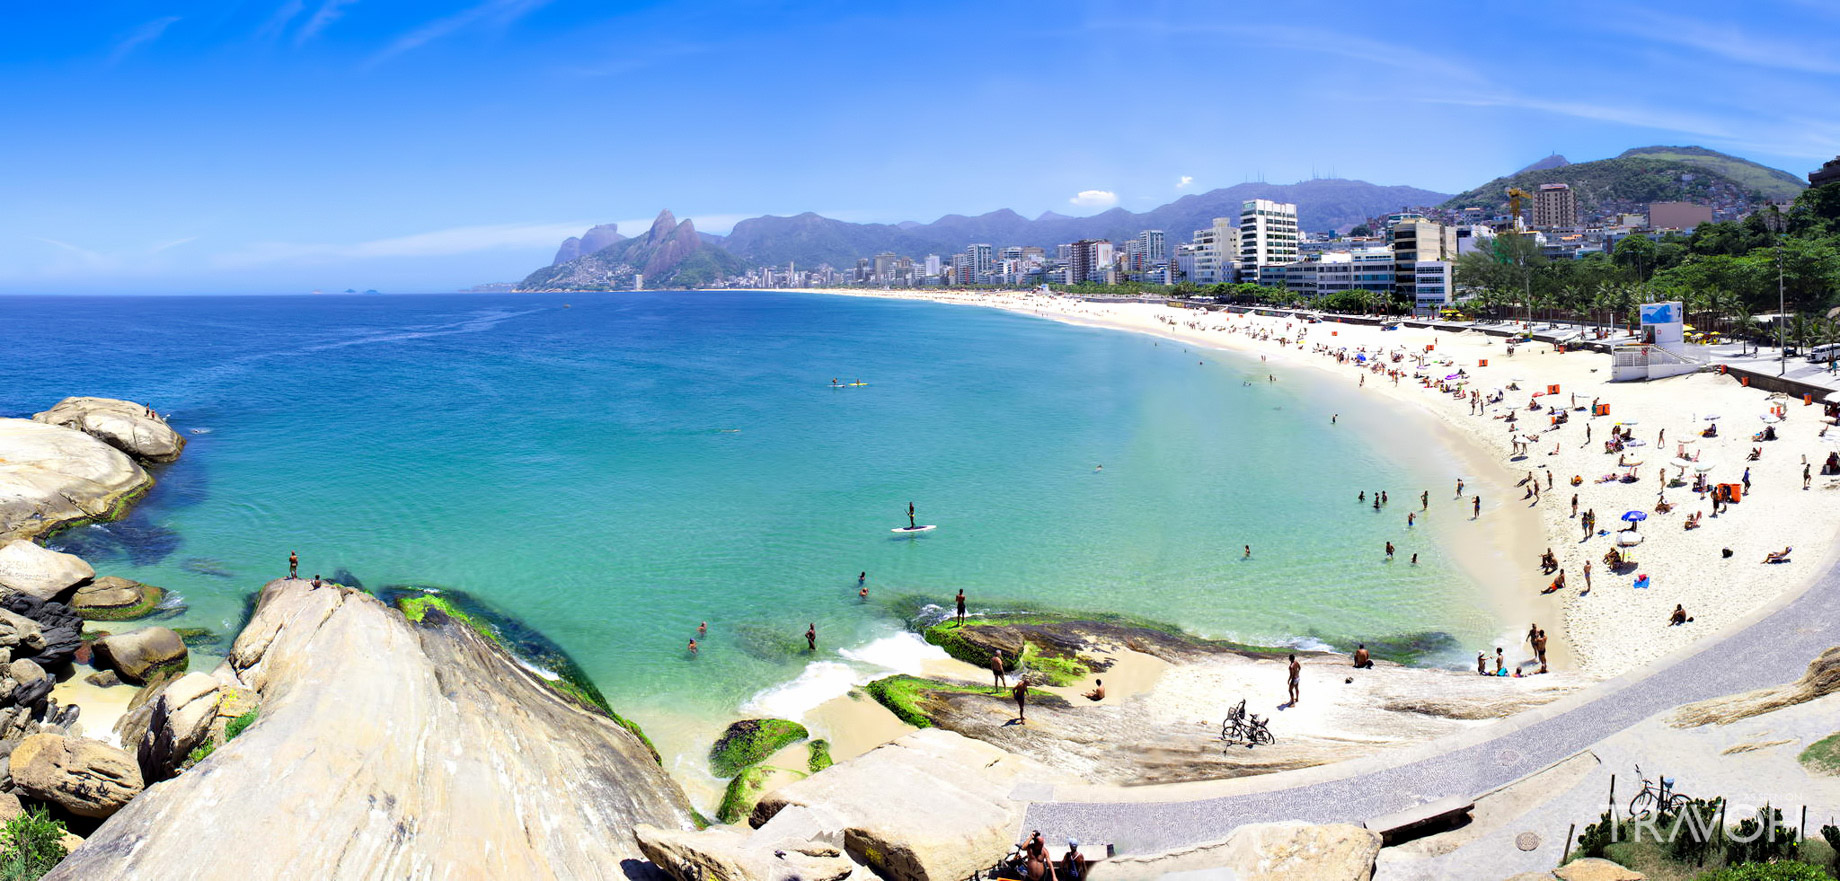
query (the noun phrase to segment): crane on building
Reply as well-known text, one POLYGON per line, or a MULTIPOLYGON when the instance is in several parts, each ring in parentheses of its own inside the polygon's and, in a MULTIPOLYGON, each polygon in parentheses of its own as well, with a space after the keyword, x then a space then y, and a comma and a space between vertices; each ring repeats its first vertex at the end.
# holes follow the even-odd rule
POLYGON ((1532 201, 1533 196, 1527 192, 1516 187, 1511 187, 1506 190, 1510 203, 1511 222, 1508 232, 1518 234, 1524 231, 1521 212, 1522 200, 1532 201))

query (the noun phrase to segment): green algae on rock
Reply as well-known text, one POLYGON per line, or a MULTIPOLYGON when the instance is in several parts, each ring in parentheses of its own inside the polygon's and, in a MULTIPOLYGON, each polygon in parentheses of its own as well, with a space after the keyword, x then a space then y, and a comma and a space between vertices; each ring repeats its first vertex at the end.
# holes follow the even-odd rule
POLYGON ((720 777, 734 777, 748 767, 759 763, 784 747, 809 738, 809 731, 799 723, 778 719, 744 719, 732 723, 716 741, 710 750, 710 761, 713 772, 720 777))
POLYGON ((828 740, 820 738, 810 741, 808 745, 808 769, 809 773, 815 774, 833 765, 834 761, 830 752, 830 744, 828 740))
POLYGON ((717 821, 731 824, 741 822, 749 817, 758 801, 776 777, 801 779, 808 775, 793 770, 760 764, 755 764, 741 770, 729 783, 717 811, 717 821))
MULTIPOLYGON (((942 695, 955 694, 979 695, 1008 701, 1010 693, 1006 688, 1001 695, 993 694, 992 690, 979 686, 933 680, 909 675, 896 675, 873 681, 864 687, 865 691, 902 721, 917 728, 935 727, 929 707, 942 695)), ((1067 706, 1065 700, 1051 693, 1031 688, 1028 693, 1030 700, 1049 706, 1067 706)))

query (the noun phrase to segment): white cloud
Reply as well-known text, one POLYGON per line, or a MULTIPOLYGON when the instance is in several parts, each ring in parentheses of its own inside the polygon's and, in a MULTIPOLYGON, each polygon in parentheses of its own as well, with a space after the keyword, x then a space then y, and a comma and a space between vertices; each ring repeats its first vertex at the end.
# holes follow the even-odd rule
POLYGON ((1118 196, 1115 192, 1100 190, 1084 190, 1068 200, 1070 204, 1081 207, 1109 207, 1117 204, 1118 196))
POLYGON ((432 21, 396 39, 371 59, 371 64, 378 64, 395 56, 415 49, 482 22, 494 27, 501 28, 542 6, 550 0, 487 0, 453 15, 432 21))
POLYGON ((1731 24, 1708 22, 1697 19, 1630 10, 1630 21, 1613 24, 1612 28, 1631 35, 1702 52, 1717 57, 1744 64, 1767 68, 1818 74, 1840 74, 1840 60, 1836 60, 1831 42, 1824 45, 1817 34, 1799 33, 1789 40, 1774 40, 1748 33, 1731 24))
POLYGON ((1182 175, 1174 187, 1178 190, 1188 188, 1193 182, 1194 178, 1192 176, 1182 175))
POLYGON ((156 41, 168 27, 180 20, 180 16, 167 16, 147 22, 119 41, 114 47, 109 59, 109 64, 113 65, 119 62, 139 46, 156 41))
POLYGON ((344 8, 354 4, 357 0, 325 0, 296 34, 294 42, 298 46, 312 39, 326 27, 330 25, 343 15, 344 8))

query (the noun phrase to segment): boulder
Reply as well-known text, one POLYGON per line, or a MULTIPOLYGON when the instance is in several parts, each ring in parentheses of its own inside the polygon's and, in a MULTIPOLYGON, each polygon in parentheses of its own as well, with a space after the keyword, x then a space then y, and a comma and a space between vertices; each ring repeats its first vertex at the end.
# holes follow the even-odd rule
POLYGON ((123 684, 118 674, 111 670, 92 673, 85 677, 86 682, 99 688, 108 688, 118 686, 123 684))
POLYGON ((157 415, 150 415, 146 406, 129 401, 92 397, 69 397, 48 410, 34 415, 34 421, 83 432, 143 462, 163 463, 177 460, 186 444, 184 438, 157 415))
POLYGON ((1349 824, 1314 825, 1300 822, 1248 824, 1237 828, 1229 836, 1220 857, 1240 881, 1370 881, 1382 843, 1380 834, 1349 824))
POLYGON ((46 643, 41 627, 36 621, 0 607, 0 646, 8 650, 11 655, 32 655, 43 649, 46 643))
POLYGON ((167 685, 154 703, 147 731, 138 742, 137 757, 144 779, 155 782, 169 779, 194 749, 210 735, 212 723, 216 721, 221 684, 209 674, 193 672, 179 677, 167 685))
POLYGON ((214 678, 256 690, 261 699, 261 721, 221 746, 203 764, 151 788, 103 824, 46 881, 175 878, 204 881, 258 878, 624 878, 645 861, 633 827, 692 828, 691 805, 638 736, 615 720, 569 700, 466 622, 432 614, 419 624, 363 592, 279 579, 263 588, 253 615, 214 678), (236 855, 235 859, 199 859, 212 853, 236 855))
POLYGON ((97 660, 119 674, 124 681, 143 685, 162 674, 183 672, 188 664, 188 651, 181 637, 169 628, 156 626, 109 636, 94 643, 94 651, 97 660))
POLYGON ((1555 870, 1553 874, 1563 881, 1645 881, 1646 875, 1622 866, 1609 860, 1598 858, 1584 858, 1572 862, 1555 870))
POLYGON ((144 789, 143 780, 134 758, 123 751, 94 740, 50 734, 35 734, 25 738, 10 754, 9 767, 15 787, 30 797, 50 803, 79 816, 104 819, 119 810, 144 789))
POLYGON ((26 540, 12 540, 0 545, 0 593, 23 593, 48 600, 94 577, 94 570, 79 557, 48 549, 26 540))
POLYGON ((24 813, 24 809, 17 796, 11 792, 0 792, 0 825, 24 813))
POLYGON ((70 607, 84 620, 127 620, 142 617, 152 612, 165 596, 164 589, 115 576, 102 576, 78 587, 69 603, 70 607))
POLYGON ((848 855, 891 881, 957 881, 992 865, 1009 850, 1027 803, 1009 798, 1017 781, 1060 783, 1062 776, 1039 763, 942 729, 922 729, 825 771, 767 793, 756 806, 750 822, 762 827, 788 806, 815 808, 836 817, 848 855))
POLYGON ((769 719, 744 719, 732 723, 716 741, 710 751, 711 768, 717 777, 735 777, 744 769, 765 759, 784 747, 806 739, 809 735, 807 729, 798 723, 786 720, 769 719))
POLYGON ((123 453, 83 433, 23 419, 0 419, 0 539, 31 538, 67 525, 116 518, 152 481, 144 469, 123 453))
MULTIPOLYGON (((698 832, 642 825, 633 830, 644 855, 675 881, 839 881, 852 875, 859 867, 836 845, 810 841, 762 842, 759 837, 737 827, 719 826, 698 832)), ((864 878, 873 877, 865 871, 864 878)))

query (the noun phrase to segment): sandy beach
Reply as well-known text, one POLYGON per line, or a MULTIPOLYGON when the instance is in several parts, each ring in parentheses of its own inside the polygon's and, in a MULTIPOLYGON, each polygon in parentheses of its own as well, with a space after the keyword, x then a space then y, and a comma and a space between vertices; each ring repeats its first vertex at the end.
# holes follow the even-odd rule
MULTIPOLYGON (((1828 431, 1819 408, 1747 388, 1731 377, 1704 373, 1644 383, 1611 384, 1609 355, 1578 351, 1557 354, 1547 343, 1520 344, 1510 357, 1504 340, 1478 333, 1380 327, 1182 309, 1142 302, 1105 303, 1030 293, 851 291, 823 289, 811 293, 914 299, 997 308, 1070 323, 1126 330, 1264 358, 1280 382, 1285 370, 1304 368, 1331 372, 1375 395, 1433 414, 1461 444, 1452 454, 1515 475, 1503 498, 1483 497, 1473 527, 1492 531, 1479 547, 1505 540, 1507 558, 1476 574, 1485 585, 1511 581, 1524 599, 1503 612, 1530 614, 1570 645, 1570 664, 1593 678, 1620 676, 1729 627, 1778 598, 1801 592, 1826 565, 1840 519, 1840 479, 1818 473, 1840 430, 1828 431), (1636 563, 1615 572, 1603 559, 1629 524, 1620 519, 1628 511, 1642 511, 1641 543, 1627 550, 1636 563), (1702 471, 1711 483, 1743 484, 1747 468, 1750 482, 1738 503, 1715 515, 1709 495, 1693 492, 1692 482, 1702 471), (1439 390, 1433 382, 1462 370, 1467 390, 1501 398, 1476 411, 1470 399, 1439 390), (1553 578, 1537 565, 1544 549, 1551 548, 1566 579, 1561 589, 1545 593, 1553 578), (1635 440, 1619 453, 1605 452, 1614 428, 1627 428, 1635 440), (1579 513, 1596 512, 1596 529, 1587 537, 1571 507, 1576 493, 1579 513), (1668 623, 1677 603, 1694 620, 1679 627, 1668 623), (1787 563, 1765 564, 1765 555, 1793 546, 1787 563), (1548 403, 1561 405, 1568 421, 1553 427, 1548 403), (1530 473, 1542 484, 1537 497, 1518 483, 1530 473), (1389 358, 1395 352, 1426 356, 1424 365, 1389 358), (1752 441, 1766 425, 1774 426, 1776 441, 1752 441), (1814 471, 1808 490, 1803 488, 1803 462, 1814 471), (1356 353, 1378 361, 1374 368, 1354 362, 1356 353), (1591 415, 1592 402, 1609 406, 1608 415, 1591 415), (1720 426, 1715 438, 1700 436, 1710 423, 1720 426), (1780 421, 1760 418, 1780 405, 1780 421), (1702 516, 1696 529, 1684 528, 1693 514, 1702 516), (1635 482, 1603 479, 1631 473, 1635 482), (1534 436, 1519 450, 1514 440, 1534 436), (1663 498, 1672 510, 1656 511, 1663 498)), ((1468 483, 1460 501, 1453 486, 1433 493, 1431 512, 1442 522, 1455 505, 1467 519, 1477 492, 1503 493, 1485 480, 1468 483)))

